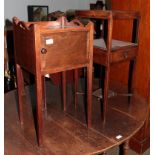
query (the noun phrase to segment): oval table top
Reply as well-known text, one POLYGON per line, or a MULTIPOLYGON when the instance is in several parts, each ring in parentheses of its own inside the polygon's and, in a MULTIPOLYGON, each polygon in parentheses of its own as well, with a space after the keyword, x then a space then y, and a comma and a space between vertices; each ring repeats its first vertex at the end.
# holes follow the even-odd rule
MULTIPOLYGON (((85 102, 84 95, 78 95, 78 105, 76 110, 74 107, 73 86, 69 85, 67 87, 67 111, 65 114, 62 109, 61 94, 61 86, 55 86, 50 83, 52 82, 46 82, 46 92, 47 110, 43 110, 44 116, 44 131, 43 135, 44 139, 43 146, 38 148, 37 144, 35 128, 35 92, 34 86, 27 86, 25 90, 25 94, 24 113, 24 125, 20 126, 18 117, 17 102, 17 92, 18 91, 14 90, 5 94, 5 154, 31 154, 35 155, 42 154, 62 154, 71 155, 78 154, 76 155, 91 154, 96 154, 101 153, 117 145, 121 144, 132 137, 142 126, 146 118, 147 112, 147 104, 139 95, 135 95, 131 97, 130 104, 128 101, 128 97, 119 95, 109 98, 109 102, 107 115, 107 119, 105 124, 102 123, 101 112, 101 108, 100 101, 95 97, 93 97, 93 111, 92 128, 88 129, 86 125, 85 102)), ((113 90, 121 92, 122 86, 114 85, 113 90)), ((80 83, 79 90, 83 89, 80 87, 84 85, 80 83)))

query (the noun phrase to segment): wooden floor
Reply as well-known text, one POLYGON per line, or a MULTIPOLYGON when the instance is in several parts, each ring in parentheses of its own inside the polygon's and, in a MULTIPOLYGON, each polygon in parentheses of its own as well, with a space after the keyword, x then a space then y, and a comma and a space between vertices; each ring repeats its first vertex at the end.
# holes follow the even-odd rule
MULTIPOLYGON (((61 86, 54 86, 49 82, 46 83, 47 97, 47 111, 44 111, 44 145, 40 149, 37 145, 35 126, 35 99, 34 86, 26 87, 25 92, 24 115, 24 125, 20 126, 18 117, 17 106, 17 94, 16 90, 5 94, 5 155, 49 155, 76 155, 93 154, 97 154, 101 153, 106 150, 120 144, 137 132, 144 122, 147 111, 145 102, 138 96, 131 97, 131 102, 129 105, 127 97, 117 96, 109 99, 109 106, 107 116, 107 120, 105 124, 102 123, 101 114, 101 106, 99 100, 95 97, 93 97, 93 126, 91 129, 87 129, 86 125, 85 104, 84 95, 79 95, 78 98, 79 103, 77 110, 74 109, 73 98, 73 88, 68 84, 68 92, 67 111, 65 114, 62 110, 61 99, 61 86), (119 139, 116 138, 119 134, 123 137, 119 139)), ((118 91, 122 91, 119 87, 114 85, 112 90, 118 91)), ((80 85, 78 89, 82 89, 80 85)))

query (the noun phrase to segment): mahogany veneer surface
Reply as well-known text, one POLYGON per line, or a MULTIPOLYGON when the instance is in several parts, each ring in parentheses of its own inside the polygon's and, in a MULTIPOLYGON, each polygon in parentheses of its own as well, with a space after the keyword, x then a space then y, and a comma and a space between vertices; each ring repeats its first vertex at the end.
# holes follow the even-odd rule
MULTIPOLYGON (((138 131, 143 124, 145 119, 146 112, 146 105, 144 101, 138 96, 132 97, 130 105, 128 102, 128 98, 120 96, 114 97, 109 99, 109 106, 107 114, 107 119, 106 124, 102 124, 101 118, 100 103, 97 98, 93 97, 93 113, 92 128, 88 129, 86 126, 85 108, 84 102, 85 100, 83 95, 78 95, 78 106, 76 111, 74 108, 74 103, 73 90, 71 86, 72 85, 68 85, 67 111, 65 114, 62 109, 61 98, 61 88, 57 86, 53 86, 50 82, 46 83, 47 95, 47 110, 44 114, 44 132, 43 134, 44 138, 43 147, 38 147, 36 138, 35 127, 35 117, 32 116, 35 115, 35 95, 33 86, 26 87, 25 91, 24 116, 24 125, 20 126, 18 117, 17 106, 17 94, 16 90, 10 92, 5 95, 5 155, 15 154, 36 155, 41 155, 39 154, 48 155, 57 154, 70 155, 97 154, 102 152, 116 145, 120 144, 133 135, 138 131), (117 135, 122 135, 121 139, 116 139, 117 135)), ((121 87, 114 85, 113 90, 121 92, 121 87)), ((83 91, 82 90, 81 86, 85 85, 83 83, 79 86, 79 90, 83 91)))

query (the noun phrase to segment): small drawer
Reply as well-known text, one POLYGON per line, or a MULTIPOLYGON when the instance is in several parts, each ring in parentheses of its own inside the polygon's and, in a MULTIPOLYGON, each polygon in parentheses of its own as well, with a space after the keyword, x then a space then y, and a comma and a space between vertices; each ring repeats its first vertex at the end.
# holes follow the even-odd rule
POLYGON ((113 51, 111 53, 110 62, 113 63, 123 61, 128 59, 132 59, 132 58, 136 57, 138 50, 138 48, 137 47, 133 47, 135 48, 125 49, 113 51))

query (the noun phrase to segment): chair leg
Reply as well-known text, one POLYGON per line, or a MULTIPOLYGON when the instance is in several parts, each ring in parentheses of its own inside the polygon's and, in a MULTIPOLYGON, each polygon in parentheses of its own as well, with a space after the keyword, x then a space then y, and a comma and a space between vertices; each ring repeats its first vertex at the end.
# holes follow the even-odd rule
POLYGON ((66 94, 67 96, 66 87, 66 72, 64 72, 66 71, 62 72, 62 90, 63 94, 62 92, 63 96, 63 110, 66 111, 66 94))
POLYGON ((100 65, 100 70, 99 79, 99 83, 100 87, 103 87, 104 89, 103 85, 104 87, 104 83, 103 80, 105 76, 105 69, 103 65, 100 65))
POLYGON ((87 121, 88 127, 89 129, 92 125, 92 65, 89 65, 87 68, 87 121))
POLYGON ((36 99, 37 103, 36 106, 37 122, 37 134, 38 142, 39 146, 41 146, 43 142, 43 117, 42 108, 43 104, 42 103, 43 99, 42 94, 43 96, 42 89, 42 79, 41 74, 37 73, 35 76, 36 86, 35 84, 36 88, 36 99))
POLYGON ((106 116, 108 101, 108 97, 109 83, 109 78, 110 70, 110 66, 106 66, 108 67, 105 67, 105 71, 104 84, 104 89, 102 89, 103 91, 103 96, 102 94, 103 98, 103 122, 104 124, 106 120, 106 116))
POLYGON ((128 155, 129 149, 129 140, 125 141, 125 142, 123 146, 123 155, 128 155))
MULTIPOLYGON (((136 60, 134 59, 135 60, 131 60, 129 66, 129 70, 128 83, 128 92, 129 94, 134 93, 134 89, 133 85, 134 79, 135 68, 136 64, 136 60)), ((129 99, 130 102, 130 95, 128 99, 129 99)))
POLYGON ((102 98, 100 98, 101 110, 101 114, 102 118, 104 118, 103 115, 103 109, 104 111, 103 105, 104 105, 103 101, 104 95, 103 97, 104 93, 104 85, 105 73, 105 69, 103 65, 100 65, 100 70, 99 74, 100 72, 99 77, 99 87, 101 88, 102 92, 102 98))
POLYGON ((17 64, 16 63, 16 68, 17 80, 17 84, 18 98, 18 105, 19 117, 20 123, 22 126, 23 122, 23 102, 24 88, 24 83, 22 71, 21 67, 17 64))
POLYGON ((77 96, 78 86, 78 69, 75 69, 74 72, 74 93, 75 91, 74 96, 74 104, 76 110, 77 108, 77 104, 78 100, 77 96))
POLYGON ((43 100, 43 110, 47 110, 46 97, 46 87, 45 78, 46 77, 42 76, 42 86, 43 100))

